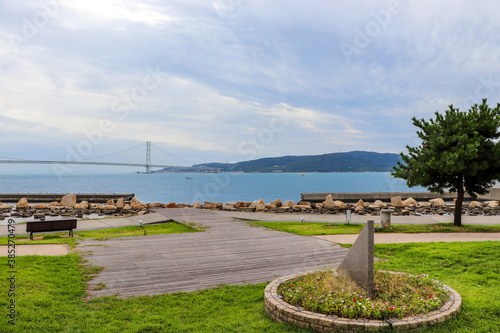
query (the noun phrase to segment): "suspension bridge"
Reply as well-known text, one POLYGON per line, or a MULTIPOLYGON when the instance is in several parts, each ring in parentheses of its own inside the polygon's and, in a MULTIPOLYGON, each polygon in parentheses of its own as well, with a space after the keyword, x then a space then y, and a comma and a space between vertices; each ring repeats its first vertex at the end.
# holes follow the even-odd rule
MULTIPOLYGON (((69 165, 84 165, 107 166, 134 167, 144 167, 147 173, 151 172, 153 168, 161 168, 174 167, 170 165, 159 165, 151 163, 151 141, 146 141, 146 163, 126 163, 108 162, 104 162, 88 161, 91 159, 96 159, 118 154, 123 152, 128 151, 143 145, 143 144, 117 152, 109 154, 102 156, 93 157, 85 159, 77 160, 54 161, 46 160, 37 160, 19 159, 4 157, 0 157, 0 164, 46 164, 69 165)), ((157 148, 162 149, 160 148, 155 145, 157 148)))

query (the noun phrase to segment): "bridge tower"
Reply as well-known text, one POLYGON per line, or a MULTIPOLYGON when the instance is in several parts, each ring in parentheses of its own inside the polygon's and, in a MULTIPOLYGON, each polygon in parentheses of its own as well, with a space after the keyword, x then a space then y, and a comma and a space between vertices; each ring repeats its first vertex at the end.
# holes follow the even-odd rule
POLYGON ((151 173, 151 141, 147 141, 146 144, 146 173, 151 173))

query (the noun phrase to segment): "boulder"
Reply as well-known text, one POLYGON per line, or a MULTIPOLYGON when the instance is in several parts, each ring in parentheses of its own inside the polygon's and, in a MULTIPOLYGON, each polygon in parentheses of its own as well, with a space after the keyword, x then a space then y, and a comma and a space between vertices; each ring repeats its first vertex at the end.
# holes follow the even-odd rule
MULTIPOLYGON (((151 203, 147 205, 149 209, 150 208, 164 208, 167 206, 162 203, 151 203)), ((170 208, 176 208, 174 207, 167 207, 170 208)), ((174 205, 175 207, 175 203, 173 203, 174 205)))
POLYGON ((101 209, 102 206, 99 204, 92 203, 94 204, 90 204, 90 209, 101 209))
POLYGON ((328 195, 323 203, 323 208, 328 209, 333 209, 335 206, 334 202, 332 198, 331 194, 328 194, 328 195))
POLYGON ((355 207, 354 211, 360 213, 358 212, 362 212, 364 210, 364 206, 362 207, 363 206, 359 206, 355 207))
POLYGON ((497 207, 499 206, 499 202, 497 201, 488 201, 483 204, 487 205, 487 207, 497 207))
POLYGON ((430 207, 430 203, 428 202, 418 202, 418 206, 421 207, 430 207))
POLYGON ((304 201, 302 200, 298 202, 297 201, 297 205, 306 205, 310 206, 312 204, 308 201, 304 201))
POLYGON ((106 204, 107 205, 115 206, 116 208, 115 204, 114 199, 111 199, 107 201, 106 204))
POLYGON ((161 204, 161 207, 170 208, 176 208, 177 206, 178 205, 174 202, 169 202, 169 203, 165 205, 161 204))
POLYGON ((198 202, 194 202, 192 206, 194 208, 202 208, 201 204, 198 202))
POLYGON ((357 203, 356 202, 355 207, 365 207, 365 204, 363 200, 359 199, 357 203))
POLYGON ((400 196, 396 196, 398 197, 392 197, 391 200, 391 206, 396 207, 403 207, 404 205, 402 200, 400 196))
POLYGON ((292 207, 294 208, 292 209, 297 210, 310 210, 313 208, 309 205, 300 204, 302 205, 300 205, 298 204, 292 207))
POLYGON ((116 210, 116 206, 112 205, 105 205, 101 207, 101 210, 116 210))
POLYGON ((246 203, 241 201, 239 201, 235 203, 234 207, 237 209, 244 207, 246 207, 246 203))
POLYGON ((129 204, 125 204, 125 205, 122 209, 122 211, 128 211, 132 209, 130 205, 129 204))
POLYGON ((279 199, 274 200, 272 203, 274 206, 278 208, 282 206, 283 204, 281 200, 282 199, 277 198, 279 199))
POLYGON ((414 199, 410 197, 403 201, 403 204, 405 207, 416 206, 418 205, 418 202, 414 199))
POLYGON ((55 201, 48 204, 49 209, 51 207, 59 207, 59 202, 55 201))
POLYGON ((134 196, 131 201, 130 203, 130 207, 133 209, 146 209, 147 207, 147 205, 142 203, 134 196))
POLYGON ((222 206, 222 210, 227 211, 233 211, 237 209, 233 206, 235 205, 229 204, 224 205, 222 206))
POLYGON ((217 208, 217 204, 213 202, 211 202, 205 201, 203 205, 202 204, 202 208, 207 209, 215 209, 217 208))
POLYGON ((28 200, 26 198, 22 198, 17 202, 16 209, 25 209, 30 207, 28 200))
POLYGON ((46 204, 40 203, 38 204, 32 205, 32 208, 35 209, 46 209, 48 208, 46 204))
POLYGON ((191 204, 185 203, 180 203, 182 204, 178 204, 177 203, 176 208, 191 208, 192 206, 191 204))
POLYGON ((376 200, 374 203, 374 205, 376 205, 382 208, 388 207, 387 206, 387 204, 380 200, 376 200))
POLYGON ((445 203, 443 199, 441 198, 434 198, 436 199, 431 199, 429 200, 430 204, 434 207, 444 207, 445 205, 445 203))
POLYGON ((64 196, 63 196, 60 203, 60 206, 69 207, 73 207, 77 204, 76 203, 77 198, 75 194, 68 194, 64 196))
POLYGON ((255 207, 255 211, 264 211, 266 207, 266 206, 263 200, 261 199, 260 199, 255 207))
POLYGON ((273 203, 269 203, 265 205, 265 208, 268 209, 275 209, 277 208, 276 205, 273 204, 273 203))
POLYGON ((79 204, 77 204, 73 207, 76 209, 85 209, 89 207, 89 205, 87 201, 83 201, 79 204))
POLYGON ((471 208, 480 208, 484 205, 480 202, 476 201, 473 201, 469 203, 468 207, 471 208))
POLYGON ((122 209, 124 206, 124 200, 123 198, 119 198, 116 203, 115 205, 118 209, 122 209))
POLYGON ((319 210, 323 209, 323 203, 316 203, 315 206, 315 208, 319 210))
POLYGON ((11 205, 5 204, 0 204, 0 209, 11 209, 12 207, 11 205))

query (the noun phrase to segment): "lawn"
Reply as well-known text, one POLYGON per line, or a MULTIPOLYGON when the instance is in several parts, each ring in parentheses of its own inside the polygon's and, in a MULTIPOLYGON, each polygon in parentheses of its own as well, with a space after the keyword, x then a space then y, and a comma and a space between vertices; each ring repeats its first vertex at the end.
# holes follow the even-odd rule
MULTIPOLYGON (((251 221, 250 223, 266 227, 272 229, 305 236, 320 235, 343 234, 358 234, 364 226, 364 224, 330 223, 311 223, 289 222, 269 222, 251 221)), ((393 224, 391 229, 380 228, 376 227, 374 232, 387 233, 424 233, 441 232, 445 233, 458 232, 500 232, 500 225, 463 225, 459 227, 454 226, 453 223, 437 223, 435 224, 424 224, 414 225, 393 224)))
MULTIPOLYGON (((78 242, 78 239, 93 239, 104 240, 108 238, 117 237, 163 234, 178 233, 195 232, 199 230, 176 222, 168 222, 168 223, 144 225, 141 227, 137 226, 133 226, 113 228, 82 231, 76 230, 74 232, 74 237, 68 237, 68 232, 46 233, 48 234, 39 233, 35 233, 33 241, 29 239, 29 235, 22 230, 23 234, 21 235, 16 234, 15 244, 61 244, 65 243, 69 244, 71 248, 74 248, 78 242)), ((0 245, 6 245, 8 242, 8 237, 0 237, 0 245)))
MULTIPOLYGON (((15 328, 9 324, 6 313, 9 300, 6 296, 8 290, 7 269, 2 269, 0 277, 0 306, 2 313, 0 321, 0 332, 201 332, 312 332, 285 324, 273 322, 264 312, 263 292, 266 284, 239 286, 222 286, 204 291, 122 299, 107 297, 84 301, 86 280, 96 269, 86 268, 77 254, 60 257, 17 257, 16 291, 17 321, 15 328)), ((424 243, 375 245, 376 256, 387 261, 376 263, 376 268, 397 271, 404 271, 415 274, 427 273, 458 291, 463 296, 463 309, 457 319, 435 328, 426 328, 420 332, 499 332, 500 323, 500 242, 469 242, 465 243, 424 243)), ((0 258, 0 264, 7 268, 7 258, 0 258)))

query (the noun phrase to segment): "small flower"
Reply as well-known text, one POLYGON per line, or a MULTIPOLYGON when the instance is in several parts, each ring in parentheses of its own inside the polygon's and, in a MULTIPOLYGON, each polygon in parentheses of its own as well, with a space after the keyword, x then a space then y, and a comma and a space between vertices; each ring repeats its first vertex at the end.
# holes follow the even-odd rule
POLYGON ((395 308, 394 307, 390 307, 390 310, 395 310, 395 308))

